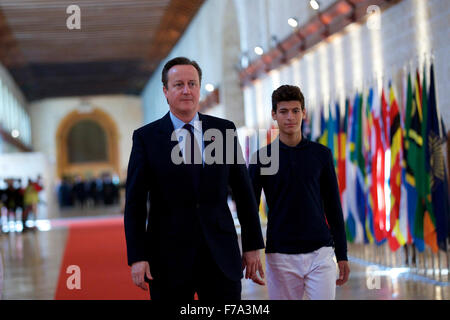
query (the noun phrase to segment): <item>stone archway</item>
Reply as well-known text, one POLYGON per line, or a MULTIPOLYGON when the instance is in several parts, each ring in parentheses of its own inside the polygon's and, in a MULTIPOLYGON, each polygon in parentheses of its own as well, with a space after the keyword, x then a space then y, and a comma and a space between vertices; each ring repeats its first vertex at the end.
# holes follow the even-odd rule
POLYGON ((240 60, 241 53, 239 24, 236 7, 233 0, 227 0, 224 8, 222 28, 222 82, 220 92, 221 95, 220 100, 225 107, 225 117, 233 121, 238 128, 245 125, 244 99, 242 90, 240 84, 239 74, 236 67, 240 60))
POLYGON ((118 143, 118 129, 113 119, 107 113, 97 108, 95 108, 88 112, 81 112, 77 110, 70 113, 60 122, 56 135, 57 175, 61 178, 66 175, 79 175, 83 176, 90 175, 98 176, 104 172, 108 172, 112 174, 119 174, 118 143), (94 122, 105 133, 106 147, 106 155, 105 160, 97 161, 86 161, 70 162, 69 157, 68 139, 70 131, 77 125, 86 120, 94 122))

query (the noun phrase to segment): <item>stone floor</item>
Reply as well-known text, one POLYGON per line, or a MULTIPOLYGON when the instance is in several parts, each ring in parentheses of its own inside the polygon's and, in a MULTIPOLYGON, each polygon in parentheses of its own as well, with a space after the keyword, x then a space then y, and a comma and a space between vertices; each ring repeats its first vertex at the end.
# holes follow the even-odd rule
MULTIPOLYGON (((56 221, 54 228, 49 228, 48 224, 42 223, 39 230, 24 233, 18 232, 12 232, 0 234, 0 263, 3 262, 3 284, 0 276, 1 299, 31 299, 36 300, 47 299, 53 299, 68 232, 63 218, 56 221)), ((370 300, 381 299, 386 300, 399 299, 450 300, 450 284, 447 277, 445 281, 431 280, 427 278, 418 276, 405 269, 393 268, 385 268, 379 265, 371 264, 363 260, 353 257, 351 251, 349 252, 351 273, 349 281, 343 286, 337 288, 336 299, 341 300, 370 300)), ((267 288, 243 279, 242 299, 261 300, 268 299, 267 288)), ((93 216, 104 216, 105 210, 98 210, 93 216)), ((65 216, 74 219, 74 212, 66 212, 65 216)), ((108 213, 117 212, 117 208, 113 208, 108 213)), ((82 218, 87 219, 86 214, 82 218)))

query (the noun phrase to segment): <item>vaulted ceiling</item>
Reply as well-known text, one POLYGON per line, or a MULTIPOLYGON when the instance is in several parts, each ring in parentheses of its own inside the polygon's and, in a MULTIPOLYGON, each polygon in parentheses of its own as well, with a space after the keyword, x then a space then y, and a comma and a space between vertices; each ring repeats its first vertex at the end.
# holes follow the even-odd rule
POLYGON ((128 94, 140 94, 147 81, 160 62, 165 58, 179 39, 205 0, 19 0, 0 0, 0 63, 7 68, 27 99, 31 101, 49 97, 74 96, 123 93, 128 94), (66 11, 69 6, 75 4, 80 8, 80 29, 69 29, 66 23, 75 11, 66 11))

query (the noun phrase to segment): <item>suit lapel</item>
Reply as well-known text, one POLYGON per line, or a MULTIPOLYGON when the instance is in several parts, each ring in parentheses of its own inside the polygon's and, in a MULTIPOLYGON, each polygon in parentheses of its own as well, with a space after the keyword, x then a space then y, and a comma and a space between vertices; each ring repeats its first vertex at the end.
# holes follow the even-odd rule
POLYGON ((202 125, 202 136, 204 147, 205 149, 212 141, 210 140, 205 140, 204 137, 205 132, 211 129, 211 124, 208 120, 206 116, 200 113, 199 114, 199 120, 201 121, 202 125))
MULTIPOLYGON (((214 176, 211 174, 213 170, 217 169, 217 165, 213 164, 206 164, 205 162, 205 164, 201 171, 201 175, 199 191, 199 197, 204 191, 206 187, 207 189, 210 179, 207 178, 214 176)), ((208 117, 200 113, 199 114, 199 119, 202 123, 202 132, 203 138, 204 150, 206 150, 207 146, 213 142, 211 141, 215 138, 209 140, 205 140, 205 134, 209 129, 213 129, 212 124, 208 117)), ((215 151, 214 150, 212 156, 214 156, 215 151)))
MULTIPOLYGON (((175 152, 178 152, 179 155, 181 155, 181 150, 179 146, 178 141, 172 139, 172 134, 174 134, 174 127, 172 122, 170 118, 169 111, 161 120, 159 129, 160 139, 159 143, 163 144, 161 152, 165 155, 169 155, 169 159, 171 157, 172 151, 176 148, 175 152)), ((170 165, 174 165, 172 161, 170 161, 170 165)))

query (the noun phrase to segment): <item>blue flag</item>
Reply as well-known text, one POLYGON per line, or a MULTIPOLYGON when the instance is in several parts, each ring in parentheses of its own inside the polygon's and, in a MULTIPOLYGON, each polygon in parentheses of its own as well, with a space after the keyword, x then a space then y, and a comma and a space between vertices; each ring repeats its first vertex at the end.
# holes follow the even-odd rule
POLYGON ((437 242, 440 249, 447 250, 448 223, 449 217, 449 203, 447 175, 445 168, 445 163, 442 146, 445 142, 443 131, 440 125, 438 109, 436 101, 436 97, 434 75, 434 67, 432 63, 430 73, 430 90, 428 98, 428 138, 429 142, 428 147, 431 160, 429 163, 431 171, 431 189, 433 210, 436 220, 436 224, 437 242))

